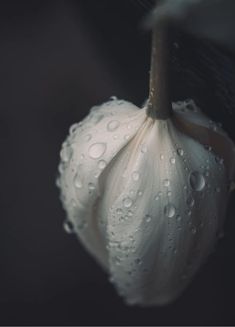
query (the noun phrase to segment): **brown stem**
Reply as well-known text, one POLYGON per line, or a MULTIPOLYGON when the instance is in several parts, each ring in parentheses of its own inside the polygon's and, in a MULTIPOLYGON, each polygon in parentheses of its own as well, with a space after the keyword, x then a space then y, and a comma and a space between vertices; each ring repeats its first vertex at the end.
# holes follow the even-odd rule
POLYGON ((154 28, 152 34, 152 49, 151 58, 150 81, 150 85, 148 107, 148 115, 156 119, 160 119, 164 120, 170 117, 171 111, 171 103, 169 95, 168 66, 169 53, 168 40, 168 35, 167 30, 165 26, 158 26, 154 28))

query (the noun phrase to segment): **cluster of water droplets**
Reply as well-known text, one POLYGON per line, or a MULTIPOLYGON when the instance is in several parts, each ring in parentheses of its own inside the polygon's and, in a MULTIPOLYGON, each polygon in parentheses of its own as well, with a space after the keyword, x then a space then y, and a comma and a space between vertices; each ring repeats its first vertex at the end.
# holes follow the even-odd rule
MULTIPOLYGON (((168 221, 168 234, 169 246, 163 255, 170 256, 169 250, 170 248, 175 255, 180 255, 175 239, 177 239, 177 232, 175 232, 175 226, 178 225, 176 230, 181 231, 184 223, 188 225, 190 233, 195 236, 207 225, 217 225, 217 217, 212 215, 208 217, 207 221, 199 219, 195 219, 194 211, 203 204, 203 200, 208 195, 221 192, 221 187, 218 185, 212 189, 209 181, 211 177, 217 178, 213 175, 215 170, 210 167, 216 162, 218 171, 223 175, 225 169, 224 164, 224 160, 215 153, 211 147, 204 146, 208 154, 208 159, 205 159, 204 164, 196 169, 192 169, 193 165, 190 158, 190 153, 175 143, 175 147, 172 152, 172 155, 168 157, 165 153, 160 153, 160 160, 165 161, 171 168, 169 169, 174 169, 178 162, 183 166, 187 177, 185 185, 183 187, 182 192, 184 192, 185 203, 187 208, 185 212, 180 211, 176 203, 171 200, 172 196, 171 181, 170 177, 162 180, 162 185, 160 191, 155 195, 154 200, 159 202, 163 209, 162 213, 168 221), (167 200, 164 201, 165 194, 167 200)), ((194 258, 186 260, 186 267, 182 268, 181 279, 186 280, 190 274, 189 270, 194 270, 194 258)), ((197 261, 200 255, 200 237, 196 238, 192 246, 192 250, 195 254, 195 262, 197 261)), ((147 213, 143 218, 143 220, 146 224, 150 223, 153 219, 158 219, 154 215, 147 213)), ((132 176, 133 183, 139 180, 141 175, 138 171, 133 171, 132 176)), ((123 203, 129 208, 133 205, 133 201, 127 197, 123 203)), ((141 144, 141 152, 144 154, 148 153, 146 144, 141 144)), ((196 112, 196 107, 191 107, 192 103, 189 103, 190 105, 188 109, 196 112)), ((141 262, 143 262, 145 258, 140 258, 141 262)))
POLYGON ((194 112, 196 113, 199 112, 199 109, 195 103, 192 99, 185 99, 187 100, 175 102, 171 105, 173 105, 173 109, 177 111, 180 111, 181 113, 194 112))
MULTIPOLYGON (((66 140, 62 145, 62 148, 60 154, 61 161, 59 167, 59 176, 56 181, 56 185, 61 189, 61 176, 65 173, 67 168, 72 170, 73 176, 73 183, 76 195, 79 197, 79 192, 83 192, 88 189, 88 193, 92 196, 97 192, 97 181, 101 174, 108 164, 111 158, 107 154, 109 141, 110 137, 114 142, 117 141, 117 145, 113 144, 112 152, 114 156, 116 151, 118 151, 118 144, 124 140, 124 142, 128 142, 133 134, 138 128, 132 120, 134 109, 130 107, 128 116, 131 118, 127 123, 123 123, 120 119, 117 119, 118 115, 122 114, 126 115, 126 107, 127 101, 119 100, 115 97, 111 97, 109 101, 100 106, 96 106, 92 108, 89 115, 82 121, 71 126, 69 130, 69 134, 66 140), (93 170, 88 181, 84 177, 84 171, 87 160, 93 160, 93 170), (82 142, 84 148, 81 148, 79 157, 75 156, 77 144, 82 142), (102 138, 103 128, 105 128, 106 132, 106 136, 102 138), (101 122, 103 127, 99 127, 101 122), (119 130, 121 126, 123 130, 119 130), (97 140, 102 139, 102 141, 97 140)), ((64 223, 64 228, 66 232, 70 233, 75 230, 73 224, 68 218, 64 223)), ((70 199, 66 199, 66 192, 61 192, 61 198, 64 208, 68 207, 70 199)), ((139 177, 138 172, 133 172, 133 180, 137 181, 139 177)), ((125 204, 128 206, 131 199, 125 199, 125 204)), ((85 224, 81 224, 80 228, 84 228, 85 224)), ((142 151, 145 152, 144 144, 142 151)), ((140 190, 139 195, 142 194, 140 190)))
MULTIPOLYGON (((193 166, 190 161, 190 155, 187 155, 187 151, 175 144, 176 147, 169 158, 163 153, 160 154, 160 160, 168 161, 173 170, 178 161, 183 165, 188 177, 186 182, 182 190, 184 192, 185 202, 187 210, 184 212, 179 212, 179 207, 178 209, 177 204, 171 201, 172 192, 171 187, 171 181, 169 177, 162 180, 162 186, 160 191, 154 196, 154 200, 160 203, 163 209, 163 214, 169 222, 169 226, 174 219, 178 226, 178 230, 182 230, 182 223, 187 223, 190 229, 191 235, 196 235, 207 224, 217 224, 216 220, 216 216, 209 216, 207 221, 203 221, 199 219, 195 220, 193 213, 195 206, 200 207, 204 198, 205 198, 207 194, 212 195, 213 193, 220 193, 222 188, 218 185, 212 189, 209 181, 211 176, 213 179, 214 170, 211 171, 211 164, 216 163, 218 171, 223 174, 225 170, 224 164, 224 160, 214 153, 212 147, 205 147, 205 150, 208 151, 208 159, 205 160, 204 164, 199 167, 196 170, 191 168, 193 166), (166 201, 164 201, 164 195, 166 195, 166 201)), ((173 252, 174 254, 178 254, 178 250, 175 244, 174 239, 175 235, 174 224, 173 225, 172 232, 168 232, 169 243, 169 247, 173 252)), ((187 261, 187 267, 182 270, 181 279, 187 279, 188 274, 185 270, 192 269, 193 265, 193 259, 187 261)), ((199 241, 194 244, 193 248, 195 253, 195 258, 200 252, 200 237, 199 241)), ((147 213, 144 217, 145 223, 149 223, 153 219, 157 218, 147 213)), ((132 174, 133 181, 138 181, 140 177, 139 171, 134 171, 132 174)), ((128 197, 124 203, 129 207, 131 207, 132 203, 128 197)), ((168 254, 166 250, 165 255, 168 254)))

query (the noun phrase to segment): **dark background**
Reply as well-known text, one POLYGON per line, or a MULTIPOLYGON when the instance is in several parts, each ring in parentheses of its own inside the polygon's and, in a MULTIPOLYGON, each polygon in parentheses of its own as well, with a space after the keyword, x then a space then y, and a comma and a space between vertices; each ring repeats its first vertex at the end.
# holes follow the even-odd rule
MULTIPOLYGON (((235 325, 235 250, 234 195, 231 199, 225 229, 225 238, 219 242, 215 252, 187 290, 176 302, 166 307, 145 309, 125 306, 114 290, 106 275, 85 251, 75 237, 65 233, 62 226, 65 217, 55 185, 60 147, 71 124, 82 119, 93 105, 104 102, 114 95, 141 105, 147 96, 150 47, 150 34, 140 29, 140 23, 147 9, 137 1, 128 0, 36 1, 2 1, 0 7, 0 196, 0 325, 7 325, 188 325, 235 325)), ((235 134, 233 107, 221 97, 221 88, 217 90, 218 79, 208 73, 206 65, 198 78, 192 70, 188 73, 187 67, 179 68, 180 60, 189 65, 200 59, 200 52, 197 58, 193 58, 204 45, 198 46, 190 36, 180 36, 178 41, 183 43, 177 55, 172 56, 172 99, 180 99, 195 94, 207 113, 214 119, 219 120, 233 138, 235 134), (200 85, 196 87, 196 80, 200 85)), ((228 71, 231 90, 233 66, 230 65, 228 71)), ((228 63, 234 62, 233 54, 228 54, 228 63)), ((220 71, 213 69, 215 76, 220 71)), ((220 75, 220 86, 223 81, 220 75)))

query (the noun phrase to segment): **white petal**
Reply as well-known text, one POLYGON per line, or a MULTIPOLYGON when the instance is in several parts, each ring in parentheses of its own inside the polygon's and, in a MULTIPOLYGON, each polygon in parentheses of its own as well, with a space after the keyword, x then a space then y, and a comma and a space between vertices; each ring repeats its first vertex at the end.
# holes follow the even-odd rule
POLYGON ((115 156, 129 141, 134 136, 146 117, 143 111, 138 110, 138 108, 130 103, 122 101, 113 100, 98 107, 93 108, 85 120, 76 129, 76 125, 61 151, 72 153, 68 161, 62 161, 63 169, 60 180, 63 203, 68 215, 68 219, 73 223, 75 232, 84 245, 98 260, 103 266, 107 268, 107 260, 106 241, 102 231, 106 229, 103 215, 97 215, 97 201, 103 192, 102 187, 101 176, 104 168, 106 169, 115 156))
POLYGON ((219 226, 219 219, 224 220, 227 195, 227 180, 224 166, 219 166, 215 159, 215 155, 206 149, 197 142, 177 131, 170 120, 166 122, 148 119, 136 136, 114 162, 112 167, 105 177, 106 183, 102 209, 107 208, 109 203, 113 203, 107 218, 107 229, 109 245, 109 254, 112 279, 120 293, 130 304, 153 305, 161 305, 171 301, 181 293, 209 254, 215 243, 217 230, 219 226), (141 152, 141 143, 145 141, 146 152, 141 152), (114 202, 110 190, 119 195, 114 202), (139 179, 135 180, 133 176, 134 172, 139 172, 139 179), (122 171, 126 171, 125 179, 120 178, 122 171))
MULTIPOLYGON (((136 106, 124 101, 114 100, 94 109, 82 123, 71 127, 71 132, 61 151, 62 163, 60 167, 61 175, 59 182, 61 188, 63 203, 68 215, 68 219, 74 224, 74 231, 87 249, 111 275, 111 279, 119 292, 129 304, 152 305, 162 305, 175 299, 186 287, 205 260, 215 244, 217 233, 222 230, 228 196, 228 180, 232 174, 231 163, 234 159, 226 161, 226 167, 222 160, 218 160, 218 152, 203 145, 217 144, 218 138, 222 145, 227 144, 230 152, 233 144, 220 127, 214 131, 208 118, 199 111, 195 104, 191 103, 192 110, 188 111, 188 102, 174 104, 174 115, 172 120, 160 121, 148 117, 145 109, 139 110, 136 106)), ((228 153, 223 150, 220 154, 228 153)))

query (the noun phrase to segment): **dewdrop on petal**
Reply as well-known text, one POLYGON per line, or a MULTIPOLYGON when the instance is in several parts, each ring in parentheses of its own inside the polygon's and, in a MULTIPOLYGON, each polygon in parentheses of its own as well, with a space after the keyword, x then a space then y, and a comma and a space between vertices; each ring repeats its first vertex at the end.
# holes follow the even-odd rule
POLYGON ((60 174, 57 183, 61 191, 61 197, 67 216, 65 227, 66 231, 75 233, 86 249, 107 272, 116 289, 128 304, 147 306, 168 304, 181 294, 213 249, 218 237, 222 232, 229 192, 229 185, 234 179, 234 144, 221 128, 204 115, 192 100, 174 103, 171 115, 163 119, 157 118, 150 109, 149 102, 141 109, 129 102, 113 98, 108 102, 93 108, 84 120, 70 128, 70 134, 62 145, 59 169, 60 174))

